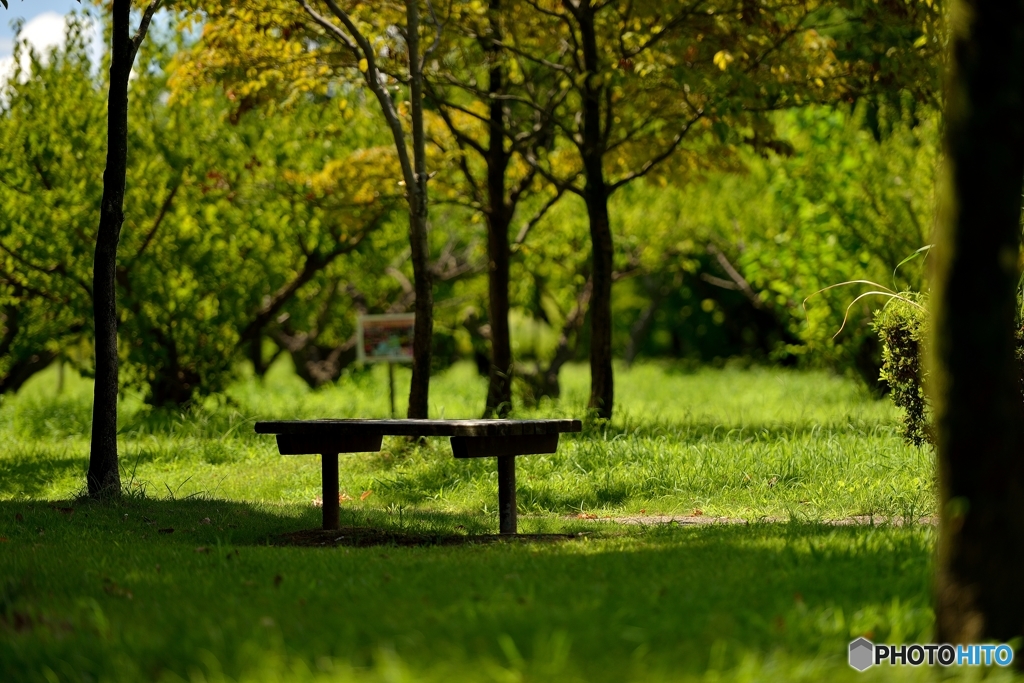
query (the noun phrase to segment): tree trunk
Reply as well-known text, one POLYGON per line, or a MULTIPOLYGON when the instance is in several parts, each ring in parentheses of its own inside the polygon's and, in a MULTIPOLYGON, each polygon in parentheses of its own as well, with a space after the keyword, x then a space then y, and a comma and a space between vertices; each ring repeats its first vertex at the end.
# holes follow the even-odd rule
POLYGON ((953 35, 946 126, 946 144, 949 186, 939 223, 934 304, 932 389, 937 441, 941 515, 936 605, 938 642, 1004 641, 1024 635, 1024 438, 1024 417, 1014 361, 1015 288, 1018 281, 1021 231, 1021 192, 1024 176, 1024 0, 961 0, 953 35))
MULTIPOLYGON (((489 72, 488 92, 492 96, 489 105, 489 138, 486 158, 487 168, 487 185, 489 209, 487 213, 489 272, 489 311, 491 346, 491 359, 485 416, 505 417, 511 411, 513 366, 508 320, 509 310, 509 272, 510 250, 508 233, 513 209, 506 202, 506 173, 510 156, 505 150, 504 102, 495 95, 501 94, 504 84, 498 44, 492 41, 487 48, 492 60, 489 72)), ((500 29, 496 15, 500 8, 500 0, 492 0, 490 4, 491 14, 491 30, 495 41, 501 41, 500 29)))
POLYGON ((588 407, 596 411, 598 417, 610 419, 613 411, 614 390, 611 341, 612 333, 611 298, 613 263, 613 242, 609 221, 607 189, 601 176, 595 181, 588 177, 586 195, 592 247, 593 292, 590 307, 591 336, 590 343, 591 390, 588 407))
POLYGON ((414 306, 416 321, 414 330, 412 374, 407 417, 425 420, 428 416, 429 383, 432 347, 433 318, 432 278, 429 266, 427 184, 428 176, 426 168, 425 137, 423 118, 423 81, 419 43, 419 14, 416 0, 407 0, 407 25, 410 72, 410 93, 412 121, 412 142, 415 178, 414 186, 408 187, 410 202, 410 239, 416 299, 414 306))
POLYGON ((593 288, 590 311, 591 323, 590 353, 591 389, 588 407, 596 411, 598 417, 609 419, 612 415, 614 394, 611 343, 611 296, 614 250, 608 210, 609 190, 603 172, 604 144, 601 127, 601 96, 604 86, 598 83, 599 60, 593 8, 586 2, 579 5, 578 14, 586 72, 583 94, 583 138, 581 153, 586 182, 584 193, 589 222, 592 246, 592 266, 593 288))
POLYGON ((89 495, 95 497, 115 497, 120 495, 117 443, 118 358, 117 351, 117 324, 115 294, 116 255, 123 215, 127 160, 128 82, 135 50, 129 35, 131 0, 112 0, 112 44, 109 74, 107 156, 103 179, 103 194, 94 260, 93 295, 95 334, 95 385, 90 457, 87 479, 89 495))

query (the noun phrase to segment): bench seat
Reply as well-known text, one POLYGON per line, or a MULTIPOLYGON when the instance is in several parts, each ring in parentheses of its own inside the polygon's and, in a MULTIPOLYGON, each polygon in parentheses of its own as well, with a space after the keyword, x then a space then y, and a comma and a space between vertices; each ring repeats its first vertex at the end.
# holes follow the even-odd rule
POLYGON ((517 530, 515 489, 515 456, 556 452, 559 433, 582 431, 580 420, 563 419, 499 420, 329 419, 256 422, 256 433, 276 435, 280 454, 285 455, 318 454, 322 456, 323 529, 337 529, 339 525, 338 476, 338 453, 379 452, 383 436, 450 437, 454 458, 493 457, 497 458, 500 532, 504 534, 515 534, 517 530))

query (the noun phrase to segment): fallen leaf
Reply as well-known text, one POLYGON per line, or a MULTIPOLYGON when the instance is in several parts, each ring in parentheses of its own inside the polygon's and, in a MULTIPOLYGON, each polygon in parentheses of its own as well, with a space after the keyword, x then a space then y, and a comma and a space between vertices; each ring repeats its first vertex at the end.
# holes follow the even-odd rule
POLYGON ((340 492, 338 498, 340 503, 353 500, 354 499, 345 492, 340 492))
POLYGON ((207 525, 211 524, 211 521, 209 517, 205 517, 198 523, 207 525))
POLYGON ((201 547, 196 547, 194 552, 196 553, 200 553, 207 554, 210 552, 208 547, 204 546, 199 546, 201 547))
POLYGON ((130 600, 134 599, 131 591, 120 586, 115 582, 108 578, 105 577, 103 589, 108 594, 119 597, 124 597, 130 600))
POLYGON ((321 496, 317 496, 312 499, 311 503, 313 507, 319 508, 323 508, 323 502, 321 496))
POLYGON ((584 513, 582 512, 577 515, 577 519, 597 519, 597 515, 592 513, 584 513))
POLYGON ((372 490, 368 490, 363 492, 360 496, 360 501, 364 501, 373 494, 372 490))
POLYGON ((170 534, 174 532, 174 528, 166 528, 158 529, 158 533, 163 534, 170 534))
POLYGON ((641 515, 646 514, 646 509, 641 509, 640 512, 641 515))
POLYGON ((699 517, 697 516, 702 516, 704 515, 704 511, 702 509, 698 508, 694 508, 692 512, 692 516, 699 517))
POLYGON ((19 523, 24 521, 24 517, 21 513, 17 513, 15 516, 15 520, 19 523))

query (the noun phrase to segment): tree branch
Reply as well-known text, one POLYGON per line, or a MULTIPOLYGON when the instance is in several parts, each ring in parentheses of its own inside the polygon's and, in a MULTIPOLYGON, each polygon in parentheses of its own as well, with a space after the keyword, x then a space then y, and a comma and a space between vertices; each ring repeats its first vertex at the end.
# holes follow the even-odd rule
POLYGON ((160 6, 162 0, 152 0, 144 12, 138 29, 135 34, 131 39, 131 48, 129 64, 133 63, 139 49, 148 31, 153 16, 160 6))

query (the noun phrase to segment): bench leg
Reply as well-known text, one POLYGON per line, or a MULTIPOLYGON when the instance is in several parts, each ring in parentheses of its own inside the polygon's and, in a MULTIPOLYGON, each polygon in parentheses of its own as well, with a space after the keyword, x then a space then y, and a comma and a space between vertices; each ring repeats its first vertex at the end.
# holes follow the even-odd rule
POLYGON ((322 506, 323 520, 322 527, 326 530, 337 530, 339 526, 339 465, 338 454, 322 454, 322 506))
POLYGON ((517 534, 517 529, 516 474, 515 469, 515 456, 497 456, 500 530, 500 534, 517 534))

